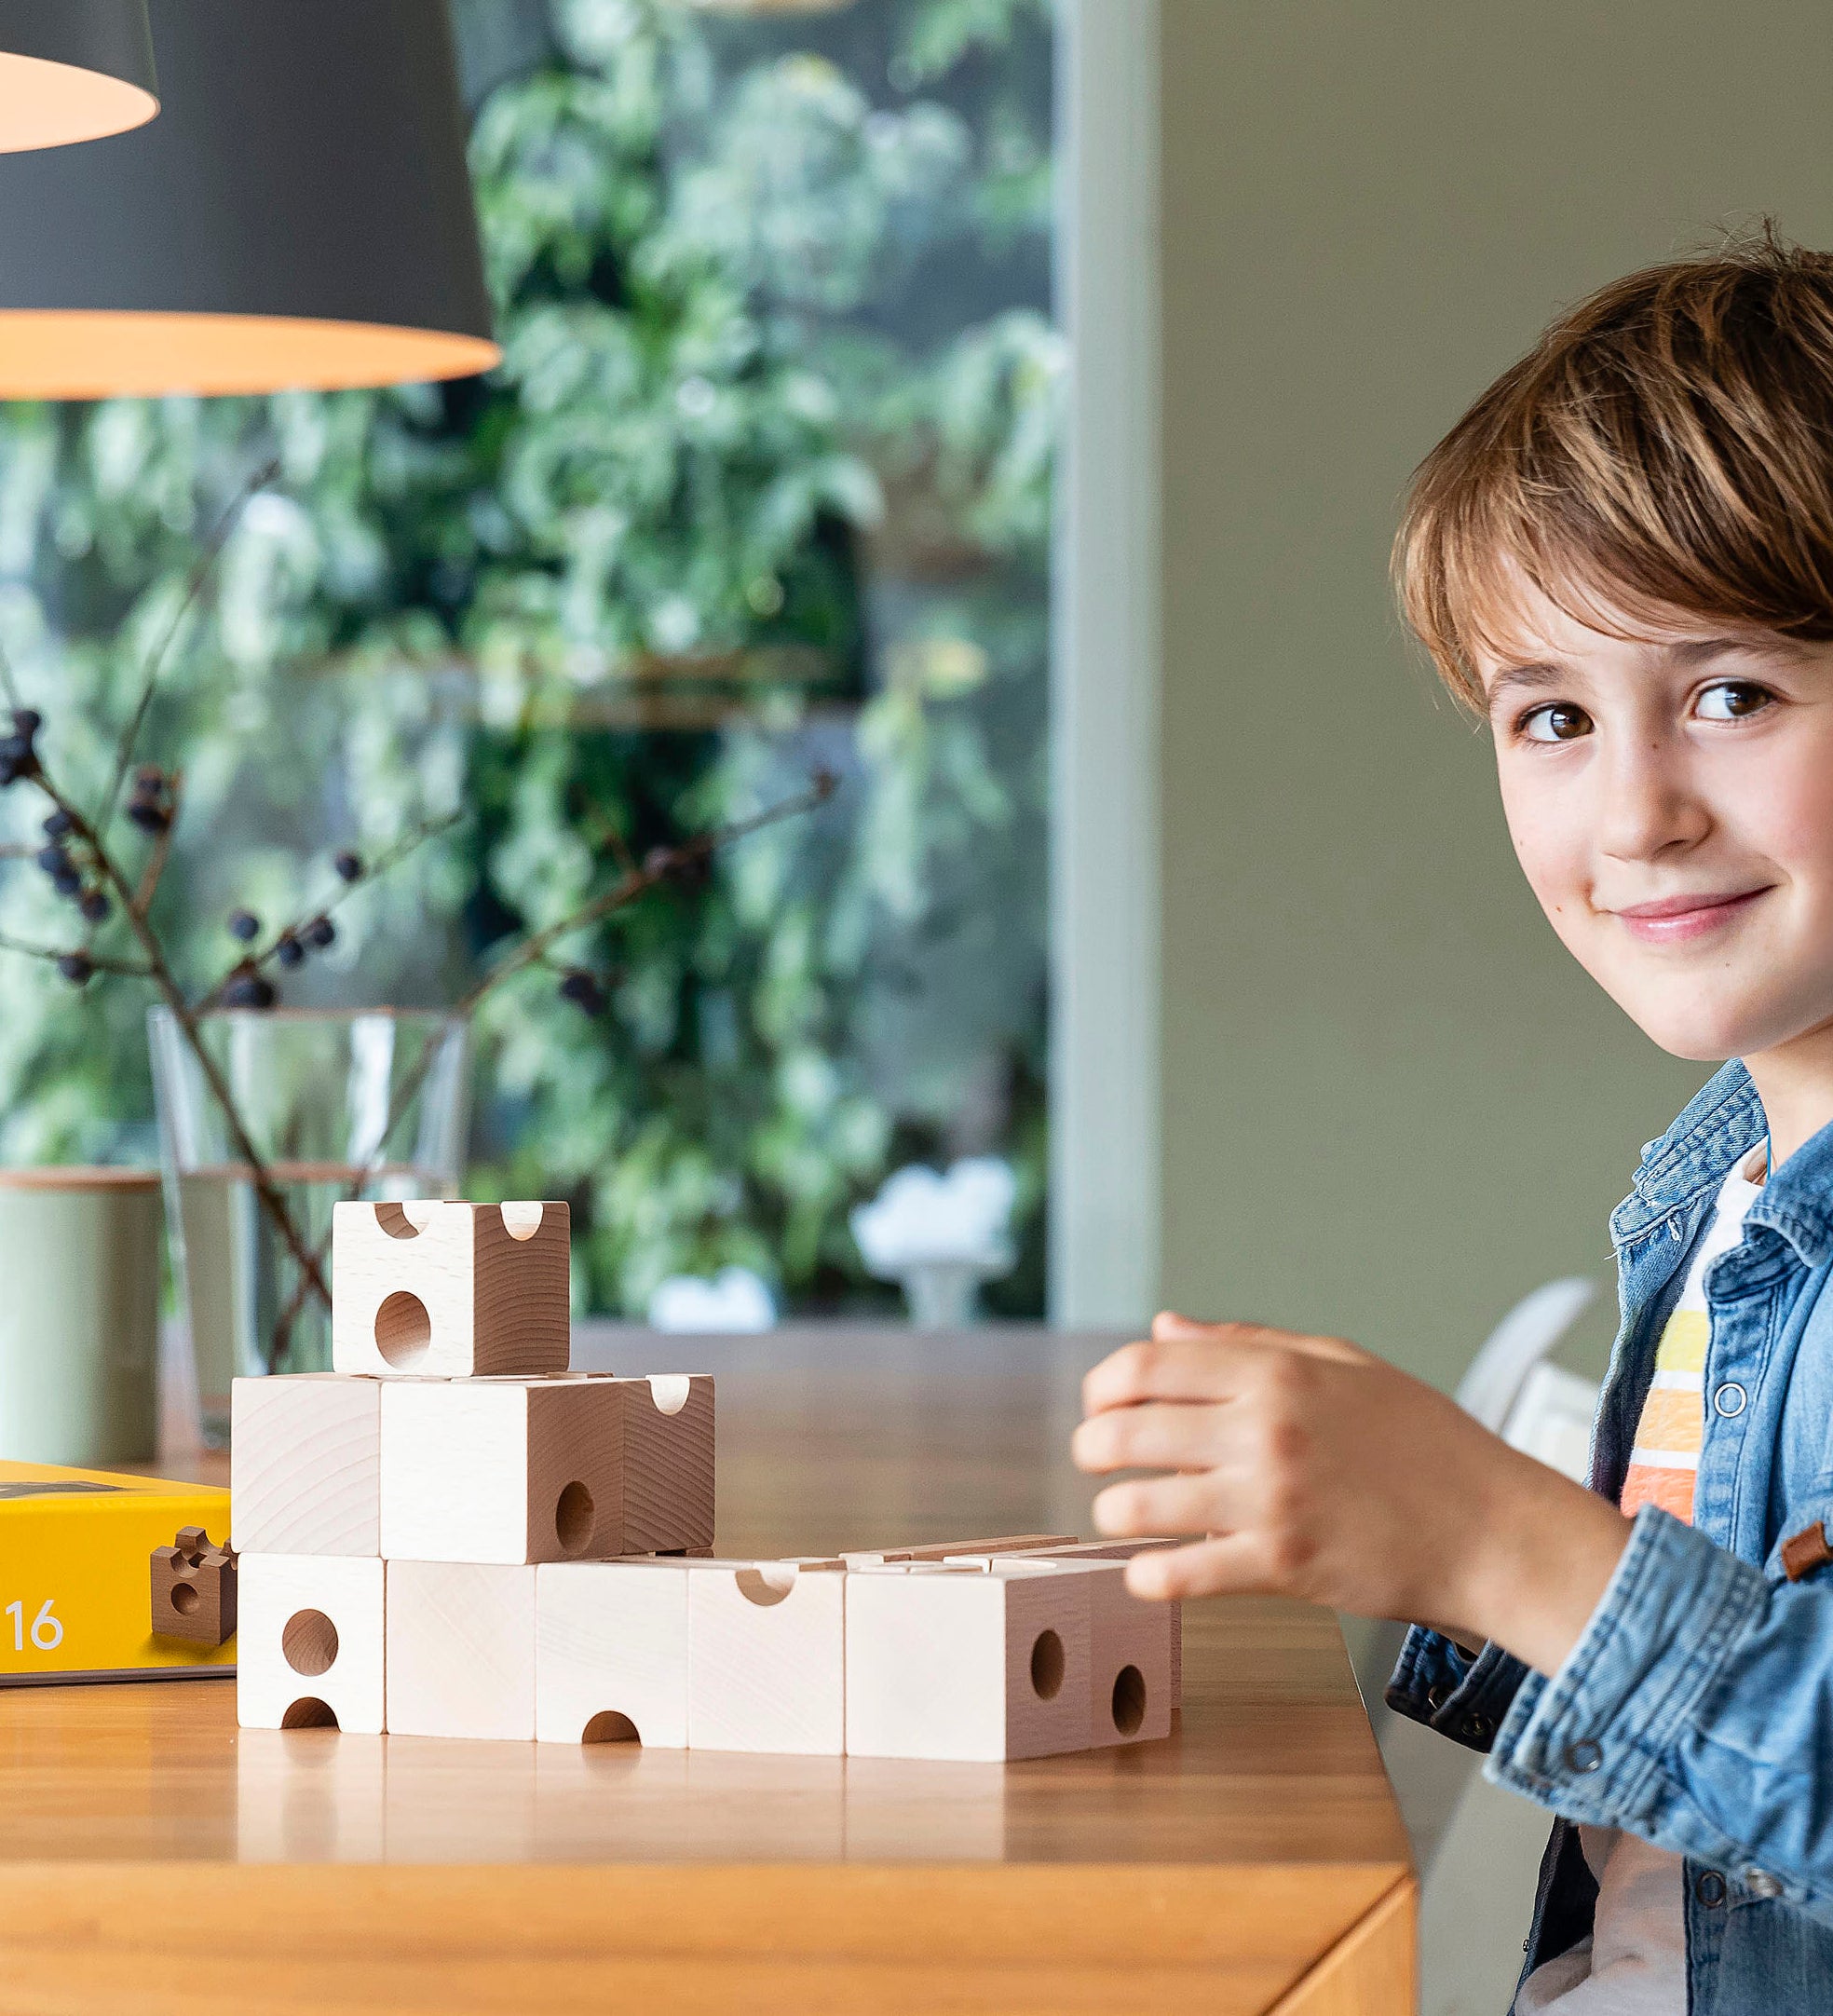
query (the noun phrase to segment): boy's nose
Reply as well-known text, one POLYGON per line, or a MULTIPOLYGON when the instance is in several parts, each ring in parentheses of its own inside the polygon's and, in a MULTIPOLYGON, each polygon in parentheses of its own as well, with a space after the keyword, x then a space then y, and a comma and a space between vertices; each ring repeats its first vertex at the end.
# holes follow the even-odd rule
POLYGON ((1711 814, 1677 753, 1663 742, 1624 740, 1601 770, 1596 840, 1602 852, 1620 860, 1643 861, 1696 845, 1711 830, 1711 814))

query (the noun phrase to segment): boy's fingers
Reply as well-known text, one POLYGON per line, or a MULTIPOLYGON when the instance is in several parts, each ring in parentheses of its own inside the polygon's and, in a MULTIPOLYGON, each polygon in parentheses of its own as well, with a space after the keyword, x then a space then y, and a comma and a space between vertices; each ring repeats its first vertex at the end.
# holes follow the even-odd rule
POLYGON ((1154 1399, 1197 1401, 1232 1398, 1242 1388, 1244 1358, 1264 1350, 1260 1333, 1242 1325, 1195 1328, 1191 1336, 1129 1342, 1093 1369, 1084 1379, 1082 1392, 1085 1414, 1154 1399))
POLYGON ((1306 1356, 1320 1357, 1340 1362, 1365 1362, 1371 1355, 1345 1340, 1275 1329, 1253 1324, 1202 1324, 1172 1312, 1162 1312, 1153 1320, 1152 1338, 1155 1342, 1192 1342, 1211 1339, 1224 1342, 1254 1342, 1285 1348, 1306 1356))
POLYGON ((1168 1534, 1214 1532, 1228 1525, 1230 1509, 1225 1488, 1213 1474, 1190 1474, 1126 1481, 1107 1487, 1094 1498, 1091 1517, 1097 1532, 1109 1538, 1158 1537, 1168 1534))
POLYGON ((1174 1548, 1153 1549, 1134 1557, 1126 1565, 1125 1583, 1130 1593, 1145 1600, 1179 1601, 1228 1593, 1246 1593, 1265 1590, 1269 1586, 1258 1541, 1251 1534, 1217 1534, 1174 1548))
POLYGON ((1159 1402, 1104 1410, 1084 1421, 1072 1435, 1072 1456, 1079 1468, 1091 1474, 1130 1467, 1180 1469, 1207 1468, 1217 1460, 1222 1438, 1215 1405, 1180 1402, 1159 1402))

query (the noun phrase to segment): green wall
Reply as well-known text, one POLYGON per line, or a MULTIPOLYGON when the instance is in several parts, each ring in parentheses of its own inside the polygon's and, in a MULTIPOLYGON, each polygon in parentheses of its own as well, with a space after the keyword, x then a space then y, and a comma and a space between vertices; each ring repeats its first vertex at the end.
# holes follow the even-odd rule
POLYGON ((1657 1053, 1568 959, 1541 918, 1509 854, 1486 742, 1448 706, 1399 635, 1384 573, 1398 495, 1411 466, 1560 305, 1632 266, 1699 244, 1720 223, 1772 210, 1790 235, 1833 245, 1833 20, 1822 7, 1618 4, 1473 7, 1401 0, 1378 7, 1163 0, 1163 1166, 1165 1301, 1190 1311, 1341 1331, 1446 1384, 1507 1303, 1554 1274, 1606 1270, 1606 1218, 1636 1158, 1705 1073, 1657 1053))

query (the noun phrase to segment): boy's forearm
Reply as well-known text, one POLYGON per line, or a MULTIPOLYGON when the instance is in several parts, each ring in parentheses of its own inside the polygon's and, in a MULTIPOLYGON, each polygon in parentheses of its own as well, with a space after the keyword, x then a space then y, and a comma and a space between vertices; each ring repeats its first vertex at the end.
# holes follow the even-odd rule
POLYGON ((1445 1608, 1458 1620, 1454 1635, 1492 1640, 1537 1670, 1551 1676, 1563 1664, 1604 1595, 1632 1532, 1632 1523, 1605 1499, 1527 1457, 1511 1451, 1480 1505, 1460 1505, 1460 1533, 1445 1608))

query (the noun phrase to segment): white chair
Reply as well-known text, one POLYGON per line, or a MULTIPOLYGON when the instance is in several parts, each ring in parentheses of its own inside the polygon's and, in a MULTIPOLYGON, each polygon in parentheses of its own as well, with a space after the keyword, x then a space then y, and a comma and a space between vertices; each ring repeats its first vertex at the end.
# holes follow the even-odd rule
MULTIPOLYGON (((1483 1780, 1478 1755, 1388 1709, 1381 1696, 1405 1631, 1403 1625, 1345 1620, 1358 1680, 1413 1846, 1421 1878, 1421 2016, 1492 2016, 1509 2005, 1549 1820, 1543 1810, 1483 1780)), ((1596 1296, 1595 1283, 1568 1276, 1537 1288, 1508 1312, 1478 1350, 1457 1390, 1459 1405, 1514 1447, 1582 1481, 1587 1470, 1591 1422, 1598 1394, 1595 1383, 1551 1361, 1553 1354, 1596 1296)))

